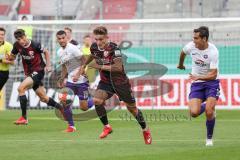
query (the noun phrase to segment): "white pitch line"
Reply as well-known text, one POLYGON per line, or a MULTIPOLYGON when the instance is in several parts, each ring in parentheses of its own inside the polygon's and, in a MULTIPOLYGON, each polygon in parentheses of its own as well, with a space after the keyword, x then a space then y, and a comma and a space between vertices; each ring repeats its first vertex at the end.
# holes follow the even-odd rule
MULTIPOLYGON (((172 122, 174 121, 179 122, 192 121, 189 119, 181 119, 177 121, 178 120, 162 120, 158 119, 156 120, 147 120, 147 122, 157 122, 161 121, 161 122, 163 121, 168 122, 172 122)), ((29 120, 59 120, 59 118, 55 117, 31 117, 33 118, 29 118, 29 120)), ((240 119, 222 119, 218 120, 218 119, 215 121, 220 122, 240 122, 240 119)), ((116 118, 109 118, 110 121, 134 121, 134 118, 128 119, 127 120, 123 118, 124 119, 116 118)), ((191 120, 194 122, 199 122, 204 121, 206 120, 191 120)), ((92 120, 94 121, 98 121, 100 120, 96 117, 95 119, 90 119, 92 122, 92 120)), ((80 120, 83 121, 88 121, 86 120, 80 120)))
MULTIPOLYGON (((5 139, 4 140, 0 140, 0 142, 85 142, 83 143, 90 142, 122 142, 141 142, 144 140, 106 140, 108 139, 100 140, 93 140, 95 139, 89 140, 61 140, 53 139, 49 140, 37 139, 30 140, 32 139, 18 140, 20 139, 15 140, 11 139, 12 140, 5 139)), ((192 139, 175 139, 177 140, 165 139, 157 140, 153 139, 153 143, 156 142, 203 142, 206 140, 192 139)), ((213 141, 222 142, 240 142, 240 139, 216 139, 213 141)))

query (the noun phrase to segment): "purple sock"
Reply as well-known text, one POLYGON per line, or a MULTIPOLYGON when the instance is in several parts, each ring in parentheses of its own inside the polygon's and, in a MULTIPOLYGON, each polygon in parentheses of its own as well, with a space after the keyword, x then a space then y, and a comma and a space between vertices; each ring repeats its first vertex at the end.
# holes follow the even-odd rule
POLYGON ((205 113, 206 104, 207 103, 203 103, 202 102, 200 111, 199 115, 201 115, 204 111, 205 113))
POLYGON ((66 107, 64 109, 64 114, 66 118, 66 119, 68 122, 69 126, 74 126, 74 122, 72 116, 72 111, 70 106, 66 107))
POLYGON ((215 125, 215 118, 211 119, 213 120, 206 120, 207 133, 207 137, 208 139, 212 139, 214 127, 215 125))
POLYGON ((88 108, 91 108, 94 104, 93 100, 94 99, 90 98, 88 100, 88 108))

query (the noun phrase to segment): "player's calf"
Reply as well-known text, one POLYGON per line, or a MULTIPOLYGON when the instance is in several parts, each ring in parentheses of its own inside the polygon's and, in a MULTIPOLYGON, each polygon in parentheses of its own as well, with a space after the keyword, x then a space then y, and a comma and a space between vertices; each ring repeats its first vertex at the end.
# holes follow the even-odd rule
POLYGON ((130 113, 134 116, 141 127, 143 132, 143 136, 144 138, 145 144, 150 144, 152 143, 152 139, 151 135, 150 130, 147 126, 143 115, 141 111, 142 110, 140 110, 136 107, 135 103, 131 104, 127 104, 127 108, 130 113))
POLYGON ((207 135, 206 146, 211 146, 213 145, 212 136, 213 138, 213 133, 215 125, 215 109, 216 99, 211 97, 210 96, 207 100, 206 105, 206 112, 205 110, 207 120, 206 121, 207 135))

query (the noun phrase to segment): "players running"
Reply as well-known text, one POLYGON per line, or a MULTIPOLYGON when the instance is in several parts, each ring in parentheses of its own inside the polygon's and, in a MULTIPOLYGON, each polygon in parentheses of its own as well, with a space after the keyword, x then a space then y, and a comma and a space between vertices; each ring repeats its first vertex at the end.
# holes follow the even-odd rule
POLYGON ((207 133, 206 146, 213 146, 213 139, 212 141, 214 127, 215 123, 215 106, 217 102, 219 95, 218 62, 219 53, 217 49, 213 43, 208 42, 209 32, 208 27, 202 26, 197 29, 194 29, 193 41, 188 43, 182 50, 180 56, 179 63, 177 68, 183 70, 185 69, 184 62, 186 55, 190 55, 192 59, 192 71, 189 77, 192 81, 191 90, 189 96, 189 101, 190 113, 192 117, 197 117, 205 112, 207 120, 206 121, 207 133))
MULTIPOLYGON (((73 81, 73 76, 79 69, 79 63, 83 63, 83 55, 78 48, 78 47, 69 42, 68 41, 66 34, 66 32, 62 30, 61 30, 57 32, 56 37, 58 42, 61 47, 59 50, 59 54, 62 68, 61 73, 61 77, 59 81, 59 87, 64 87, 64 85, 69 88, 73 90, 74 94, 78 96, 80 108, 84 111, 85 111, 92 107, 93 105, 93 100, 90 96, 88 89, 89 88, 89 84, 88 79, 84 76, 81 75, 76 81, 73 81), (64 79, 67 75, 67 81, 65 85, 64 83, 64 79)), ((64 109, 65 115, 69 117, 69 122, 68 120, 69 125, 67 129, 64 131, 68 132, 72 132, 76 131, 72 117, 71 105, 67 106, 65 106, 64 109)))
POLYGON ((103 25, 95 28, 93 32, 94 36, 96 42, 92 44, 90 48, 91 54, 75 76, 76 81, 81 74, 83 74, 87 65, 91 67, 99 70, 100 76, 100 81, 96 90, 93 98, 95 106, 96 111, 101 121, 104 126, 103 132, 99 136, 100 138, 104 138, 112 132, 112 128, 108 122, 107 114, 104 105, 106 100, 110 98, 115 94, 123 101, 124 101, 127 107, 128 111, 132 113, 132 114, 136 119, 140 125, 142 129, 145 142, 145 144, 151 144, 152 140, 149 128, 147 126, 142 113, 136 106, 135 99, 132 93, 131 86, 128 78, 125 73, 120 50, 115 43, 109 41, 107 29, 103 25), (94 59, 96 63, 88 64, 94 59))
POLYGON ((18 88, 19 97, 21 109, 22 111, 22 115, 19 119, 14 122, 17 125, 23 125, 28 124, 27 113, 27 101, 28 101, 26 96, 24 92, 31 88, 32 88, 40 99, 41 102, 47 103, 47 105, 54 107, 60 110, 63 115, 63 108, 60 104, 56 102, 51 98, 46 95, 46 91, 43 85, 42 81, 44 77, 45 72, 50 72, 51 70, 50 55, 48 51, 46 49, 42 48, 41 44, 32 40, 29 40, 26 36, 25 31, 21 29, 17 29, 14 33, 14 37, 16 38, 16 42, 14 43, 12 51, 10 56, 8 56, 8 60, 13 61, 14 61, 18 53, 19 54, 20 54, 22 58, 22 62, 24 70, 25 76, 25 78, 21 83, 18 88), (42 53, 44 54, 46 62, 46 65, 43 60, 42 53))

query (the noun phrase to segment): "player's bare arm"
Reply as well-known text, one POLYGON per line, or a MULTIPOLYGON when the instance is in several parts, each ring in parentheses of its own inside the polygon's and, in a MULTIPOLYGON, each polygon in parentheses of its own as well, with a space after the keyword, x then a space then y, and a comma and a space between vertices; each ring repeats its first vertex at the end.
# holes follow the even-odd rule
POLYGON ((211 80, 215 80, 217 76, 218 70, 216 69, 211 69, 206 76, 195 76, 191 74, 189 75, 189 79, 194 80, 192 81, 200 80, 207 81, 211 80))
POLYGON ((62 88, 63 86, 64 88, 64 80, 67 75, 68 74, 66 65, 64 64, 63 63, 61 67, 62 69, 60 79, 58 81, 58 87, 62 88))
POLYGON ((1 63, 14 65, 14 58, 13 60, 9 60, 9 56, 11 55, 7 54, 5 57, 6 58, 1 59, 0 62, 1 63))
POLYGON ((178 69, 185 70, 184 62, 186 55, 183 51, 181 51, 179 61, 179 63, 177 67, 178 69))
POLYGON ((46 64, 45 71, 47 72, 51 72, 52 71, 51 66, 50 55, 49 51, 45 49, 44 51, 45 61, 46 59, 46 64))
POLYGON ((93 63, 89 65, 89 67, 97 69, 100 69, 105 71, 118 72, 122 72, 122 68, 123 70, 122 65, 123 67, 122 59, 120 58, 116 58, 112 61, 115 62, 111 65, 98 65, 97 63, 93 63))
MULTIPOLYGON (((78 72, 76 72, 76 73, 73 77, 73 81, 75 82, 79 79, 80 75, 84 75, 85 73, 86 66, 91 62, 94 58, 91 54, 86 60, 84 64, 79 68, 78 72)), ((85 58, 84 59, 85 61, 85 58)))
POLYGON ((80 74, 84 74, 85 70, 87 65, 89 65, 89 63, 93 61, 94 57, 90 54, 87 58, 85 62, 81 67, 80 70, 80 74))
POLYGON ((16 59, 16 55, 15 55, 11 53, 10 55, 6 56, 6 59, 10 61, 14 61, 16 59))

